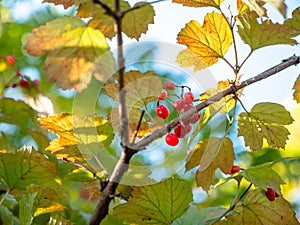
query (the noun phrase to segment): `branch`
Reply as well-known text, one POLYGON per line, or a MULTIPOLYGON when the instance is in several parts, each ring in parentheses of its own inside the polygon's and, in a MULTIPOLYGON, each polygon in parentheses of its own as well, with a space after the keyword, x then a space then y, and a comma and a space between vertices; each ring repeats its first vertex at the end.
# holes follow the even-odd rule
POLYGON ((112 16, 115 17, 115 14, 113 10, 107 5, 101 1, 99 0, 93 0, 93 3, 98 4, 105 10, 107 14, 112 16))
POLYGON ((200 103, 196 107, 181 115, 162 128, 154 131, 152 134, 146 137, 139 142, 135 144, 129 144, 128 147, 123 146, 123 151, 121 157, 116 165, 108 183, 106 187, 103 191, 100 200, 94 213, 90 221, 89 225, 99 225, 108 213, 110 201, 114 198, 114 195, 119 182, 124 174, 128 168, 131 157, 138 151, 143 149, 155 140, 162 137, 170 130, 176 126, 180 121, 188 118, 192 116, 195 112, 200 110, 220 100, 225 96, 232 94, 234 94, 239 90, 247 86, 271 76, 287 68, 300 62, 300 56, 294 56, 285 60, 281 63, 258 75, 242 82, 238 85, 231 85, 226 89, 209 98, 205 101, 200 103))

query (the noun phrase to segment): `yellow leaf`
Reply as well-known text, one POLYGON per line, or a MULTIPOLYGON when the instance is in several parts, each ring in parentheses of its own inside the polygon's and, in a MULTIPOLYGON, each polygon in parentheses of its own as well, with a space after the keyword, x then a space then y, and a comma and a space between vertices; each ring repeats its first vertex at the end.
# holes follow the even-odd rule
POLYGON ((249 9, 248 5, 243 2, 243 0, 237 0, 237 8, 238 14, 241 14, 249 12, 250 9, 249 9))
POLYGON ((184 6, 199 7, 212 7, 219 8, 221 4, 224 0, 173 0, 174 3, 178 3, 184 5, 184 6))
POLYGON ((180 32, 177 37, 178 43, 186 45, 188 50, 195 54, 199 58, 196 62, 195 57, 191 57, 191 53, 180 53, 179 56, 178 62, 184 62, 181 66, 193 64, 197 67, 195 69, 200 67, 201 63, 198 62, 203 61, 203 68, 212 65, 217 62, 219 58, 223 58, 225 54, 230 46, 232 42, 232 36, 229 24, 226 20, 222 15, 215 12, 207 14, 204 20, 203 27, 198 22, 193 20, 187 24, 180 32), (191 60, 190 64, 188 62, 189 58, 191 60), (186 56, 186 59, 182 58, 186 56))
POLYGON ((79 91, 85 89, 90 82, 92 74, 99 80, 103 81, 115 71, 114 68, 113 59, 106 42, 105 37, 100 31, 85 26, 85 24, 81 19, 74 17, 64 17, 52 21, 40 27, 33 30, 33 34, 27 37, 27 41, 25 47, 29 54, 35 56, 39 56, 44 54, 48 55, 44 66, 46 78, 50 81, 54 81, 57 85, 63 89, 69 89, 74 88, 79 91))
POLYGON ((294 97, 294 101, 295 99, 297 103, 300 103, 300 76, 298 76, 298 77, 294 84, 293 89, 295 90, 293 95, 294 97))
POLYGON ((285 18, 286 16, 286 4, 283 2, 286 0, 241 0, 249 6, 250 10, 251 10, 257 13, 258 16, 261 17, 265 16, 265 12, 266 12, 264 7, 262 6, 266 3, 269 3, 273 5, 285 18))
POLYGON ((294 37, 297 32, 293 29, 288 27, 277 23, 275 25, 271 20, 266 20, 262 23, 258 23, 256 16, 252 14, 243 14, 238 16, 239 25, 238 26, 238 32, 241 38, 245 43, 249 45, 252 51, 267 46, 279 44, 285 44, 294 45, 298 42, 291 38, 294 37))
POLYGON ((96 156, 100 149, 104 147, 109 146, 114 136, 112 127, 108 123, 108 121, 102 118, 95 115, 90 115, 83 119, 78 118, 74 115, 66 113, 62 113, 62 114, 51 116, 47 118, 40 118, 39 121, 42 125, 42 127, 47 129, 52 132, 57 134, 59 137, 50 142, 50 145, 45 149, 50 151, 59 158, 64 158, 70 161, 81 161, 86 160, 92 157, 96 156))

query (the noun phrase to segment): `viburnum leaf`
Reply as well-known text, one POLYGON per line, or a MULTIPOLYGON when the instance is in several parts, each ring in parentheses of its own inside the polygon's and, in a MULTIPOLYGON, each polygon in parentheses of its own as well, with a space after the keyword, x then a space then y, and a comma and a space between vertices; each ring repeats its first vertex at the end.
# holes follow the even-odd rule
POLYGON ((47 58, 44 66, 46 78, 50 81, 55 81, 57 85, 63 89, 69 89, 74 88, 79 91, 85 89, 89 83, 93 74, 99 81, 104 81, 115 72, 114 60, 105 39, 105 36, 99 31, 85 25, 85 24, 80 18, 74 17, 62 17, 54 20, 40 27, 33 29, 33 34, 27 37, 27 41, 24 47, 30 55, 39 56, 47 54, 47 58))
POLYGON ((263 8, 263 6, 265 3, 269 3, 273 5, 276 9, 277 8, 280 13, 285 17, 286 17, 286 9, 287 7, 284 1, 286 0, 241 0, 248 5, 251 10, 256 12, 259 17, 261 17, 265 15, 265 8, 263 8))
POLYGON ((39 118, 39 122, 41 123, 43 127, 60 136, 52 141, 51 141, 49 146, 45 149, 50 151, 59 158, 63 158, 73 162, 74 161, 81 161, 89 159, 96 156, 101 148, 106 147, 110 145, 114 137, 113 129, 108 123, 108 121, 96 115, 90 115, 82 119, 81 119, 74 115, 66 113, 62 113, 57 115, 51 116, 47 118, 39 118))
MULTIPOLYGON (((153 7, 149 3, 143 2, 139 2, 141 3, 136 3, 135 8, 138 4, 139 7, 134 10, 127 12, 123 18, 122 22, 123 26, 122 30, 128 37, 137 39, 138 41, 142 34, 147 32, 149 24, 154 24, 154 19, 155 13, 153 7)), ((99 29, 104 35, 110 39, 116 35, 114 27, 115 21, 111 16, 106 14, 104 9, 97 4, 93 4, 90 0, 80 5, 77 15, 84 18, 87 17, 92 17, 88 24, 88 26, 95 29, 99 29)), ((121 1, 121 10, 127 10, 131 7, 127 1, 121 1)), ((114 2, 110 0, 102 1, 111 8, 114 8, 114 2)))
POLYGON ((79 169, 75 169, 69 173, 63 178, 66 180, 70 180, 76 182, 86 182, 93 181, 94 179, 94 177, 92 173, 87 170, 83 168, 77 168, 79 169))
POLYGON ((238 117, 238 136, 244 136, 246 146, 249 146, 252 151, 261 150, 263 143, 263 139, 265 138, 271 147, 280 148, 284 148, 287 140, 290 133, 283 125, 288 125, 292 123, 293 119, 290 114, 282 105, 274 103, 263 102, 257 104, 252 108, 250 113, 242 112, 238 117))
POLYGON ((195 167, 196 166, 200 165, 197 171, 196 176, 196 181, 197 185, 202 187, 205 191, 209 190, 210 186, 214 184, 214 173, 217 168, 220 168, 224 173, 229 174, 230 172, 230 168, 233 164, 235 157, 233 146, 231 140, 228 138, 221 138, 211 137, 199 142, 194 148, 189 155, 187 160, 186 167, 187 171, 195 167))
POLYGON ((17 151, 16 153, 2 152, 0 154, 0 180, 5 186, 11 190, 14 189, 25 189, 28 185, 33 184, 43 185, 50 187, 57 188, 58 185, 55 179, 58 173, 56 164, 52 162, 43 155, 33 149, 33 147, 27 147, 17 151))
POLYGON ((300 103, 300 76, 298 76, 298 77, 294 84, 293 89, 295 90, 293 95, 294 97, 294 101, 295 99, 297 103, 300 103))
POLYGON ((277 197, 274 202, 269 201, 266 197, 263 190, 259 189, 256 189, 249 192, 243 201, 243 204, 238 205, 234 208, 234 212, 226 216, 224 220, 216 223, 216 224, 221 225, 230 225, 232 224, 249 225, 257 224, 260 225, 289 224, 297 225, 299 223, 292 208, 290 203, 281 196, 277 197))
POLYGON ((192 52, 187 54, 187 51, 185 50, 178 55, 177 61, 183 66, 189 65, 193 63, 196 65, 195 69, 202 69, 211 65, 217 62, 219 58, 223 58, 229 47, 232 43, 232 36, 229 24, 226 20, 222 15, 215 12, 211 12, 213 13, 209 13, 205 16, 203 26, 200 25, 197 21, 193 20, 186 24, 185 28, 180 31, 177 38, 178 43, 181 44, 186 45, 188 50, 192 52), (191 57, 193 52, 199 59, 195 61, 195 56, 191 57), (203 61, 203 67, 201 68, 201 63, 199 63, 199 60, 203 61))
POLYGON ((295 9, 292 14, 292 18, 290 18, 286 20, 285 19, 284 25, 285 25, 296 30, 298 32, 294 35, 299 35, 300 33, 300 7, 299 7, 295 9))
POLYGON ((34 200, 37 194, 38 193, 30 193, 22 195, 22 197, 19 202, 19 214, 20 224, 28 225, 32 224, 33 218, 33 213, 32 213, 34 206, 34 200))
POLYGON ((242 14, 238 16, 239 25, 238 26, 238 32, 241 38, 245 43, 249 45, 252 51, 256 50, 260 48, 272 45, 283 44, 296 45, 297 41, 291 38, 297 34, 295 30, 284 25, 278 23, 274 24, 271 20, 266 20, 261 23, 258 22, 256 15, 252 14, 242 14))
POLYGON ((221 4, 224 0, 173 0, 174 3, 178 3, 184 5, 182 6, 199 7, 214 7, 219 9, 219 8, 221 4))
POLYGON ((34 217, 36 217, 42 214, 58 211, 65 209, 65 207, 55 201, 55 200, 57 196, 57 192, 56 190, 38 185, 31 184, 26 188, 25 195, 35 194, 35 196, 33 204, 32 211, 31 211, 34 217))
POLYGON ((148 224, 167 225, 171 224, 174 220, 184 214, 189 207, 189 203, 193 200, 191 188, 188 182, 174 178, 170 178, 162 182, 147 186, 141 186, 133 187, 132 197, 130 197, 127 203, 121 204, 117 206, 113 209, 113 215, 119 220, 135 224, 148 224))
POLYGON ((280 193, 280 185, 285 183, 281 178, 278 173, 273 170, 272 167, 273 163, 267 163, 260 165, 251 167, 240 172, 244 177, 246 179, 250 182, 252 182, 255 186, 260 188, 263 190, 268 187, 268 186, 273 188, 280 193))
POLYGON ((74 5, 77 5, 83 1, 84 0, 43 0, 43 4, 44 2, 53 3, 56 5, 62 4, 64 7, 66 9, 74 5))

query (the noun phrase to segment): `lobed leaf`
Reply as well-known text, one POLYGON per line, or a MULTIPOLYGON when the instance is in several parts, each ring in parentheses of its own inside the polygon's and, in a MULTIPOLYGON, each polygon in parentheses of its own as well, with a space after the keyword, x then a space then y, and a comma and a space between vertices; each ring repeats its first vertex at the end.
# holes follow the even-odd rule
POLYGON ((293 119, 290 114, 282 105, 274 103, 257 103, 252 109, 250 113, 242 112, 238 117, 238 136, 244 136, 246 146, 249 146, 251 150, 255 151, 261 149, 263 144, 263 139, 265 138, 271 147, 280 148, 284 148, 287 138, 288 140, 289 131, 284 126, 292 123, 293 119))
POLYGON ((222 225, 220 224, 229 225, 233 224, 250 225, 256 224, 261 225, 288 224, 293 224, 295 225, 299 223, 292 208, 290 203, 280 196, 276 198, 274 202, 270 202, 266 197, 263 190, 259 189, 254 190, 249 192, 245 198, 243 204, 237 205, 234 209, 234 213, 230 214, 226 216, 224 221, 218 222, 215 224, 222 225))
POLYGON ((190 185, 185 181, 173 178, 168 179, 159 183, 147 186, 133 187, 132 197, 130 197, 127 203, 122 204, 118 206, 113 209, 113 215, 119 220, 125 221, 129 223, 140 224, 150 224, 165 225, 170 224, 177 218, 184 214, 187 209, 189 208, 189 204, 192 200, 192 194, 190 185))
POLYGON ((295 82, 293 87, 294 91, 293 97, 294 95, 294 100, 298 103, 300 103, 300 77, 299 75, 295 82))
POLYGON ((218 9, 219 9, 221 4, 224 0, 173 0, 173 3, 178 3, 184 5, 182 6, 199 7, 214 7, 218 9))
POLYGON ((58 185, 54 179, 56 178, 58 172, 57 170, 57 166, 43 155, 36 151, 31 147, 27 147, 17 151, 16 153, 2 152, 0 154, 0 180, 5 186, 11 190, 16 189, 24 189, 31 184, 35 184, 47 186, 57 188, 58 185))
POLYGON ((221 138, 211 137, 199 142, 192 151, 189 155, 187 160, 186 167, 187 171, 195 167, 196 166, 200 165, 199 169, 197 170, 196 177, 195 176, 197 185, 202 187, 206 192, 214 182, 215 175, 214 174, 216 169, 219 168, 225 173, 230 174, 230 168, 233 164, 235 157, 233 146, 231 140, 228 138, 221 138))
POLYGON ((240 36, 244 43, 249 45, 252 51, 256 50, 263 47, 280 44, 284 44, 293 45, 297 44, 297 41, 292 39, 296 34, 295 30, 285 25, 278 24, 278 23, 274 24, 271 20, 266 20, 261 23, 258 23, 256 15, 252 14, 242 14, 238 16, 239 25, 238 26, 238 32, 240 36))
POLYGON ((177 62, 182 66, 186 66, 195 65, 195 70, 204 68, 214 64, 218 61, 219 58, 223 58, 228 49, 232 43, 232 36, 229 24, 226 20, 222 15, 215 12, 211 12, 213 13, 209 13, 205 16, 203 26, 201 26, 198 22, 193 20, 188 23, 179 33, 177 38, 177 42, 187 46, 187 50, 180 52, 177 58, 177 62), (195 56, 199 58, 197 61, 195 56), (202 61, 203 63, 199 62, 202 61))
POLYGON ((261 188, 263 190, 267 188, 268 187, 270 187, 275 188, 280 194, 280 185, 285 183, 278 174, 278 173, 273 170, 272 167, 273 163, 267 163, 260 165, 248 168, 248 169, 243 170, 240 172, 244 177, 247 180, 252 183, 257 187, 261 188))
POLYGON ((297 30, 296 35, 299 35, 300 33, 300 7, 299 7, 295 9, 292 14, 292 18, 290 18, 286 20, 285 19, 284 25, 285 25, 291 28, 297 30))
POLYGON ((62 17, 54 20, 33 30, 33 34, 27 37, 27 41, 24 47, 30 55, 39 56, 47 54, 47 58, 44 66, 46 78, 50 81, 54 81, 61 89, 69 89, 74 88, 79 91, 85 89, 90 82, 92 74, 100 81, 104 81, 115 72, 114 62, 113 58, 105 39, 105 36, 99 31, 86 26, 84 22, 79 18, 73 17, 62 17))
POLYGON ((51 116, 47 118, 39 118, 39 122, 41 123, 43 127, 60 136, 52 141, 51 141, 49 146, 45 149, 50 151, 59 158, 63 158, 72 161, 81 161, 89 159, 97 155, 101 148, 106 147, 110 145, 114 137, 113 129, 108 123, 108 121, 96 115, 90 115, 82 119, 79 118, 74 115, 66 113, 62 113, 57 115, 51 116))

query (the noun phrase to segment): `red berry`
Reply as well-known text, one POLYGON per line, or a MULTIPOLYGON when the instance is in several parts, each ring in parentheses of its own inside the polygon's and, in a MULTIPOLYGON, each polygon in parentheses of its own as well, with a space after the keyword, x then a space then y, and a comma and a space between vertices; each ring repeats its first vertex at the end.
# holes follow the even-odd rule
POLYGON ((189 117, 189 122, 193 124, 195 124, 200 118, 200 116, 197 112, 195 115, 194 113, 194 117, 193 115, 190 119, 189 117))
POLYGON ((232 167, 231 165, 230 172, 231 176, 232 175, 240 171, 241 167, 240 169, 240 166, 234 165, 232 167))
POLYGON ((17 83, 12 83, 11 86, 12 88, 16 88, 17 87, 17 83))
POLYGON ((186 94, 185 92, 184 99, 185 103, 187 104, 191 104, 194 100, 194 96, 191 92, 187 92, 186 94))
POLYGON ((175 84, 171 82, 166 82, 165 84, 165 88, 169 90, 175 90, 175 84))
POLYGON ((7 61, 10 65, 11 66, 13 66, 14 65, 16 61, 14 57, 10 55, 9 55, 5 57, 7 58, 6 59, 7 61))
POLYGON ((184 100, 180 99, 174 102, 174 109, 177 111, 181 111, 184 107, 185 105, 184 100))
POLYGON ((160 117, 164 119, 165 119, 169 116, 169 112, 168 108, 164 105, 160 105, 158 106, 157 106, 156 110, 156 114, 160 117))
POLYGON ((160 96, 159 96, 158 100, 163 100, 167 98, 167 94, 166 90, 162 89, 161 92, 160 96))
POLYGON ((179 142, 179 138, 175 135, 176 134, 171 133, 167 134, 165 139, 167 144, 171 146, 176 146, 179 142))
POLYGON ((186 129, 184 128, 186 127, 181 124, 179 124, 174 128, 174 132, 176 136, 180 138, 184 138, 187 133, 186 129))
POLYGON ((34 81, 33 79, 33 83, 35 86, 39 86, 40 82, 39 80, 35 79, 34 81))
POLYGON ((20 86, 23 87, 28 87, 28 81, 24 79, 23 78, 20 82, 20 86))
POLYGON ((278 197, 278 195, 275 190, 275 189, 268 187, 266 191, 265 190, 265 194, 269 201, 271 201, 271 202, 275 200, 277 194, 278 197))
POLYGON ((192 109, 193 108, 195 107, 191 104, 187 104, 185 105, 184 106, 184 112, 186 112, 192 109))
POLYGON ((16 76, 21 76, 21 72, 19 70, 17 71, 16 72, 16 76))

